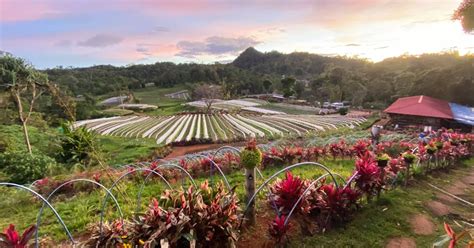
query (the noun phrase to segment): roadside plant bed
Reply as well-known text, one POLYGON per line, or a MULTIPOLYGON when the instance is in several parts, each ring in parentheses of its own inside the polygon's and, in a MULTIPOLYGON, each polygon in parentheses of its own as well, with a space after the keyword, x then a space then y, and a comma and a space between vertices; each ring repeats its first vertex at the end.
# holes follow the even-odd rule
MULTIPOLYGON (((416 148, 416 159, 421 162, 416 166, 430 167, 427 170, 441 168, 459 159, 469 157, 472 152, 470 146, 474 139, 474 134, 459 134, 446 131, 443 136, 450 136, 454 134, 454 138, 448 138, 444 143, 443 148, 432 155, 431 160, 437 155, 438 163, 430 163, 430 158, 423 144, 410 143, 402 141, 398 142, 388 141, 379 143, 375 148, 374 160, 378 165, 378 159, 385 160, 389 158, 385 170, 387 176, 396 175, 407 167, 402 154, 416 148), (459 140, 457 146, 451 145, 450 140, 459 140)), ((361 139, 351 144, 342 139, 337 142, 321 146, 301 146, 297 145, 279 146, 274 146, 262 152, 261 169, 284 166, 300 162, 315 162, 329 160, 339 160, 356 159, 364 155, 367 151, 371 151, 370 141, 366 139, 361 139)), ((34 186, 39 192, 47 192, 55 188, 53 187, 74 178, 90 178, 102 183, 116 179, 126 171, 133 171, 136 167, 129 167, 119 170, 99 171, 77 174, 70 178, 62 179, 47 178, 44 184, 41 179, 34 186)), ((210 175, 211 169, 216 172, 209 160, 204 158, 190 159, 185 158, 176 162, 194 177, 206 177, 210 175)), ((225 152, 214 157, 210 157, 225 174, 243 169, 240 162, 240 157, 237 153, 225 152)), ((170 168, 161 168, 156 171, 164 176, 167 180, 174 181, 181 179, 183 175, 179 170, 170 168)), ((63 189, 69 191, 78 191, 82 189, 89 191, 95 188, 88 185, 82 187, 71 187, 63 189)), ((148 164, 145 168, 155 170, 160 165, 168 162, 155 161, 148 164)), ((151 172, 136 172, 131 178, 140 180, 151 172)), ((372 189, 378 193, 383 186, 383 184, 372 189)), ((442 138, 435 138, 430 144, 434 142, 442 138)), ((150 176, 157 179, 157 175, 150 176)))
MULTIPOLYGON (((391 185, 401 177, 405 177, 405 185, 411 175, 409 169, 411 165, 418 161, 418 169, 427 173, 436 168, 429 167, 422 164, 426 155, 423 144, 418 145, 418 150, 414 149, 417 145, 401 142, 398 145, 404 152, 396 157, 391 157, 385 153, 391 145, 380 143, 373 152, 368 144, 361 140, 350 148, 342 141, 336 144, 331 144, 328 149, 332 157, 345 156, 356 156, 355 170, 346 185, 336 187, 332 182, 328 183, 325 179, 315 182, 297 177, 287 172, 284 179, 279 179, 270 186, 269 205, 278 208, 277 215, 269 225, 268 234, 278 246, 284 247, 289 240, 287 235, 291 228, 299 226, 302 234, 311 235, 318 233, 323 233, 329 228, 342 226, 349 221, 355 212, 363 206, 364 197, 369 203, 374 196, 379 196, 382 190, 389 190, 391 185), (288 221, 289 214, 297 215, 288 221), (297 226, 290 224, 296 222, 297 226), (307 188, 312 184, 313 188, 307 188)), ((438 168, 449 168, 457 162, 471 156, 468 145, 473 141, 473 135, 460 135, 471 141, 462 146, 454 139, 459 139, 457 134, 448 131, 442 133, 441 137, 435 137, 433 142, 437 142, 438 156, 444 159, 439 163, 438 168), (451 145, 454 140, 456 146, 451 145)), ((305 152, 295 150, 293 160, 305 152)), ((279 157, 284 157, 281 153, 279 157)))
MULTIPOLYGON (((428 153, 416 149, 421 145, 400 142, 398 146, 403 147, 402 153, 394 157, 385 154, 389 144, 380 143, 374 151, 367 140, 361 140, 351 145, 341 141, 333 145, 333 153, 325 152, 329 147, 284 147, 263 152, 268 154, 273 153, 285 165, 309 159, 315 160, 323 158, 330 162, 334 158, 355 158, 354 171, 347 184, 339 183, 337 187, 328 177, 324 180, 316 181, 298 177, 290 173, 286 174, 284 179, 278 180, 270 185, 269 207, 277 206, 279 213, 265 226, 269 227, 268 236, 281 246, 288 241, 288 233, 299 227, 301 233, 308 235, 322 233, 331 228, 343 226, 372 198, 398 184, 399 178, 405 176, 409 178, 411 174, 405 174, 407 162, 403 153, 413 155, 412 164, 418 166, 420 170, 428 172, 438 168, 449 168, 460 160, 472 156, 469 147, 473 140, 473 135, 466 135, 467 142, 453 146, 449 138, 443 141, 443 147, 435 154, 442 159, 435 167, 424 166, 429 162, 417 163, 428 153), (385 160, 389 157, 386 167, 378 165, 377 158, 385 160), (296 203, 293 215, 289 216, 296 203), (302 200, 297 204, 300 196, 302 200)), ((208 186, 207 181, 197 189, 191 187, 186 190, 174 191, 166 191, 158 200, 152 200, 147 211, 136 218, 112 221, 106 224, 104 230, 105 235, 101 237, 96 229, 91 228, 91 244, 122 244, 142 246, 158 241, 164 242, 172 247, 180 247, 195 244, 199 247, 209 247, 216 243, 230 247, 237 238, 235 232, 239 214, 237 207, 237 198, 233 189, 229 193, 220 183, 216 188, 208 186), (199 219, 203 216, 207 216, 208 220, 199 219), (209 229, 213 235, 209 236, 209 229)), ((208 173, 211 167, 210 161, 206 159, 181 160, 180 165, 194 175, 203 175, 208 173)), ((231 153, 226 153, 220 156, 213 158, 224 171, 240 170, 240 157, 231 153)), ((177 180, 182 175, 176 170, 156 168, 160 163, 154 162, 148 165, 150 169, 157 169, 164 177, 177 180)), ((150 174, 130 167, 124 169, 131 172, 131 178, 137 179, 150 174)), ((110 183, 103 175, 92 174, 95 181, 110 183)), ((121 175, 125 171, 117 170, 113 176, 121 175)), ((270 162, 267 167, 276 166, 270 162)), ((442 137, 434 137, 441 141, 442 137)), ((453 133, 445 132, 448 136, 453 133)))

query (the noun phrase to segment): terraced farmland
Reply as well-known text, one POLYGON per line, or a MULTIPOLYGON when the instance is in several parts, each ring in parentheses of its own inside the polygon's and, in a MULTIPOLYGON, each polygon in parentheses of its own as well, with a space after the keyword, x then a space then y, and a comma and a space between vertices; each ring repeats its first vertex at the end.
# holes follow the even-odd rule
POLYGON ((344 126, 357 126, 366 120, 362 117, 354 118, 342 116, 291 115, 253 115, 231 114, 185 114, 179 115, 158 117, 144 116, 129 116, 105 118, 79 121, 74 124, 74 127, 84 126, 88 129, 96 132, 102 135, 111 135, 135 138, 150 138, 155 139, 158 144, 187 144, 211 142, 227 142, 245 139, 249 137, 275 137, 289 135, 302 135, 309 132, 315 132, 338 128, 344 126))

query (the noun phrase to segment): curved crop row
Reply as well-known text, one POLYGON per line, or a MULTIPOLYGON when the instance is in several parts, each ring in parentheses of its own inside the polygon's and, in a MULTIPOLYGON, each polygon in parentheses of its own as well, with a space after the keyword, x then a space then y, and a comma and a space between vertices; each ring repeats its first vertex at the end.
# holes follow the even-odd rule
POLYGON ((342 116, 291 115, 275 115, 269 116, 265 115, 225 114, 215 113, 217 114, 190 114, 165 117, 132 116, 122 117, 104 118, 92 120, 85 120, 74 123, 74 127, 84 126, 88 129, 102 135, 110 135, 126 137, 134 137, 151 138, 156 139, 157 144, 187 144, 217 142, 226 142, 244 139, 250 137, 260 137, 294 135, 300 136, 305 133, 322 131, 346 126, 351 127, 359 125, 366 120, 363 118, 358 118, 342 116))

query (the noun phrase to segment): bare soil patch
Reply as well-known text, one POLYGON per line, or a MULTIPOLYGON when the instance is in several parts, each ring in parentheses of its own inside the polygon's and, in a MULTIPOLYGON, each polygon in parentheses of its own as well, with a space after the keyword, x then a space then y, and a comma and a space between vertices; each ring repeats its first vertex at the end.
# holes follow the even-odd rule
POLYGON ((448 191, 450 193, 458 196, 463 195, 467 192, 464 191, 468 188, 468 185, 467 185, 460 180, 457 181, 446 189, 446 191, 448 191))
POLYGON ((448 206, 438 201, 430 201, 425 204, 428 209, 435 215, 438 216, 444 216, 449 214, 450 212, 451 214, 451 208, 448 206))
POLYGON ((420 235, 429 235, 433 233, 435 229, 435 225, 434 224, 428 216, 423 214, 418 214, 416 215, 411 217, 409 221, 410 221, 411 226, 414 233, 420 235))
POLYGON ((469 175, 467 176, 462 178, 461 181, 468 185, 474 185, 474 175, 469 175))
POLYGON ((210 150, 217 149, 223 146, 241 146, 245 143, 234 143, 226 144, 216 143, 214 144, 202 144, 186 146, 174 146, 172 151, 167 157, 166 155, 166 159, 170 159, 182 156, 189 154, 205 151, 210 150))
POLYGON ((388 248, 416 248, 416 244, 415 240, 411 238, 400 237, 398 238, 394 238, 390 239, 388 243, 385 247, 388 248))

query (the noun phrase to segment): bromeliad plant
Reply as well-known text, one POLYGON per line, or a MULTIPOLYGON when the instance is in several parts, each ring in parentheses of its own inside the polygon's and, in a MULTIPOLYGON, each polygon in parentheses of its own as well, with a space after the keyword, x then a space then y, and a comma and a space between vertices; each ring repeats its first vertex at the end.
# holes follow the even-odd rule
POLYGON ((288 232, 291 227, 290 222, 286 225, 284 224, 287 216, 283 215, 279 216, 277 215, 274 220, 270 223, 268 230, 269 235, 274 239, 277 246, 284 246, 288 240, 287 235, 288 232))
POLYGON ((34 225, 31 226, 26 229, 20 237, 19 233, 15 230, 15 226, 11 223, 8 228, 4 230, 4 232, 0 234, 0 247, 11 248, 26 248, 28 247, 28 243, 32 237, 36 230, 36 226, 34 225))
MULTIPOLYGON (((270 190, 272 194, 270 196, 270 202, 271 204, 275 203, 276 207, 278 207, 279 211, 286 214, 290 211, 304 191, 307 185, 307 181, 302 180, 299 176, 293 176, 291 172, 287 171, 284 179, 278 179, 274 184, 270 186, 270 190)), ((300 206, 303 201, 299 203, 300 206)))
POLYGON ((383 184, 380 177, 380 168, 378 167, 374 157, 372 153, 366 151, 365 155, 356 161, 356 174, 354 179, 356 188, 362 192, 367 196, 368 200, 370 200, 372 196, 376 195, 379 190, 383 184))
POLYGON ((326 219, 328 221, 325 223, 320 223, 320 227, 325 229, 333 225, 337 225, 345 222, 349 220, 354 212, 359 208, 358 201, 360 197, 360 193, 355 190, 349 186, 345 187, 337 187, 333 184, 327 184, 322 186, 319 190, 322 196, 317 204, 323 218, 319 218, 322 220, 326 219))

